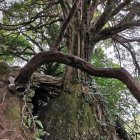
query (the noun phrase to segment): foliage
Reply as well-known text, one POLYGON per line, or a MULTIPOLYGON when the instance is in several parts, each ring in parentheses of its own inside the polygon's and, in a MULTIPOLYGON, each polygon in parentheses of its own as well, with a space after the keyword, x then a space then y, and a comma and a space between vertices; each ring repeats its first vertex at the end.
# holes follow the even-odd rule
POLYGON ((30 116, 25 116, 24 120, 25 118, 24 122, 24 126, 31 129, 34 125, 34 129, 33 138, 35 140, 41 140, 42 136, 47 135, 45 134, 50 135, 45 132, 47 131, 44 131, 44 128, 41 121, 38 119, 38 116, 34 116, 32 119, 30 116))
MULTIPOLYGON (((95 79, 94 77, 97 86, 99 90, 106 99, 107 101, 108 106, 110 110, 110 113, 115 116, 118 112, 118 104, 117 106, 119 99, 120 101, 121 94, 125 89, 125 88, 124 84, 117 80, 113 79, 108 79, 95 77, 95 79)), ((117 64, 113 62, 113 60, 107 58, 104 52, 101 47, 98 47, 95 51, 95 52, 92 57, 91 59, 91 63, 92 62, 94 66, 99 67, 111 67, 115 68, 120 66, 118 65, 117 64)))
MULTIPOLYGON (((133 137, 136 137, 136 135, 138 140, 139 134, 135 134, 139 132, 139 114, 140 110, 138 108, 140 107, 130 94, 128 90, 126 88, 123 83, 117 80, 111 79, 107 79, 95 77, 94 79, 99 90, 105 99, 106 99, 109 113, 112 117, 113 115, 114 121, 116 118, 116 116, 118 116, 123 119, 126 129, 130 135, 133 135, 133 137)), ((95 67, 111 67, 115 68, 120 66, 112 61, 114 60, 112 60, 107 58, 104 52, 101 48, 102 47, 98 47, 92 57, 91 61, 95 67)), ((138 76, 136 79, 139 80, 138 76)))
MULTIPOLYGON (((85 60, 91 62, 95 67, 102 68, 118 68, 123 67, 127 68, 132 75, 140 75, 140 68, 139 63, 140 53, 140 49, 138 48, 140 40, 139 36, 140 16, 139 8, 140 4, 138 0, 133 1, 129 0, 123 1, 118 0, 114 2, 109 0, 103 1, 83 1, 77 2, 76 8, 72 9, 75 2, 71 0, 65 1, 37 0, 39 1, 31 0, 24 0, 18 1, 0 1, 1 18, 0 25, 0 59, 4 59, 10 63, 15 62, 19 62, 19 60, 26 61, 28 62, 30 58, 38 52, 52 49, 80 57, 85 60), (113 47, 113 54, 111 54, 111 60, 105 53, 105 51, 113 47)), ((120 114, 123 116, 135 116, 140 110, 136 110, 137 106, 137 102, 133 100, 129 92, 123 84, 117 80, 112 79, 94 78, 96 84, 101 93, 107 100, 108 106, 112 115, 120 114)), ((54 63, 44 65, 40 68, 40 72, 54 76, 65 76, 67 71, 63 64, 54 63)), ((38 120, 28 116, 25 119, 29 127, 32 123, 39 124, 38 120)), ((72 74, 79 79, 79 73, 75 70, 73 70, 72 74)), ((37 130, 36 135, 41 135, 42 132, 42 128, 37 130)), ((85 74, 82 78, 87 82, 85 74)))
MULTIPOLYGON (((24 96, 23 99, 24 103, 22 107, 22 120, 21 124, 23 128, 22 128, 24 133, 26 133, 26 129, 24 128, 28 128, 32 130, 33 132, 33 136, 31 137, 35 140, 41 140, 42 136, 46 135, 50 135, 48 133, 47 134, 45 130, 44 132, 44 128, 42 123, 38 118, 38 116, 33 116, 32 113, 32 106, 33 108, 32 104, 28 103, 31 102, 33 95, 34 97, 34 92, 32 91, 28 91, 28 94, 26 95, 22 95, 24 96)), ((27 135, 26 137, 28 137, 27 135)))
POLYGON ((32 45, 27 41, 25 37, 19 34, 12 34, 8 32, 6 33, 1 31, 0 34, 1 40, 0 42, 1 46, 0 51, 1 55, 0 58, 5 60, 9 62, 13 62, 15 57, 16 56, 20 58, 22 58, 22 59, 27 61, 34 53, 32 51, 32 45))

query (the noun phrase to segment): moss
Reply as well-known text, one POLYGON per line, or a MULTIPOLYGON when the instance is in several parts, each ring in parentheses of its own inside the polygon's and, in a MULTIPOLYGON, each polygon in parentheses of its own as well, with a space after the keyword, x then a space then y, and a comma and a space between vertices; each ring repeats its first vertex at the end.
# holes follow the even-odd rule
POLYGON ((77 103, 78 105, 77 109, 79 109, 78 118, 78 129, 79 135, 83 137, 88 137, 86 136, 91 134, 92 136, 94 132, 95 135, 96 131, 96 128, 95 130, 96 124, 96 122, 94 117, 93 112, 91 108, 84 98, 81 96, 78 101, 77 103))
POLYGON ((11 119, 19 119, 20 117, 20 106, 18 102, 13 100, 14 101, 9 102, 9 103, 6 108, 4 112, 5 116, 11 119))
MULTIPOLYGON (((81 84, 69 84, 71 91, 67 92, 64 91, 62 95, 53 102, 51 107, 47 112, 47 116, 52 116, 50 118, 52 128, 45 130, 51 134, 49 135, 53 138, 47 138, 50 139, 55 139, 54 135, 55 136, 56 136, 60 139, 64 140, 67 136, 68 137, 72 139, 78 139, 91 138, 91 135, 94 136, 97 134, 95 127, 96 127, 96 122, 94 117, 93 112, 91 108, 87 102, 85 100, 82 95, 81 90, 81 84), (49 129, 52 131, 50 133, 49 129), (53 125, 52 123, 53 121, 53 125)), ((47 122, 46 126, 48 126, 50 125, 49 118, 47 117, 47 122)))

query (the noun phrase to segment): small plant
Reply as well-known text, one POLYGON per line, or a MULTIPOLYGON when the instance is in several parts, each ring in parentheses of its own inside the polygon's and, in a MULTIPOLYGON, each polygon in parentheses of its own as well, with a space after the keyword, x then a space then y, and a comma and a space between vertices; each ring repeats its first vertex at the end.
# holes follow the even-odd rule
POLYGON ((35 127, 36 126, 34 131, 33 138, 36 140, 41 140, 41 137, 47 134, 47 135, 49 134, 45 132, 47 131, 44 131, 44 128, 41 121, 38 119, 38 116, 34 116, 33 118, 34 119, 30 121, 31 123, 29 124, 34 123, 35 127))
POLYGON ((32 106, 31 108, 30 104, 27 103, 28 98, 29 98, 31 97, 26 97, 28 96, 24 94, 23 99, 24 105, 22 107, 22 120, 21 124, 22 128, 23 131, 26 136, 27 139, 26 130, 25 128, 29 128, 30 129, 33 131, 33 137, 32 135, 33 140, 42 140, 41 137, 45 135, 49 135, 50 134, 45 131, 44 132, 44 128, 41 121, 38 119, 38 116, 33 116, 32 113, 32 106))

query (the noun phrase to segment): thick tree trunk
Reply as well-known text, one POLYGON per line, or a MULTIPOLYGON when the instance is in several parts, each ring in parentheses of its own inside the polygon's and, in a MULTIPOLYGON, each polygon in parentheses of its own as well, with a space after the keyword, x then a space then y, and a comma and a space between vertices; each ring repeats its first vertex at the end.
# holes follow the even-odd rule
MULTIPOLYGON (((63 90, 60 96, 51 101, 48 106, 45 114, 41 115, 46 132, 50 134, 45 137, 45 140, 113 140, 117 139, 116 132, 111 120, 106 112, 104 103, 100 101, 100 97, 95 96, 97 91, 94 91, 94 89, 91 89, 84 83, 89 81, 89 76, 83 72, 75 68, 67 67, 65 73, 63 84, 63 90), (83 81, 80 83, 76 82, 78 81, 83 81)), ((84 13, 76 12, 66 32, 67 37, 66 40, 67 44, 67 49, 68 53, 82 58, 85 60, 89 61, 90 55, 91 50, 92 50, 91 46, 90 37, 88 32, 88 28, 87 9, 86 5, 81 5, 84 9, 84 13)))
POLYGON ((42 119, 47 133, 49 133, 50 134, 45 137, 45 140, 97 140, 101 139, 106 140, 113 140, 117 139, 117 138, 114 126, 113 126, 111 118, 110 119, 107 113, 106 115, 106 108, 103 102, 101 102, 100 95, 96 96, 96 91, 93 90, 95 89, 89 89, 89 87, 80 83, 69 83, 67 90, 68 91, 63 91, 60 97, 58 97, 49 103, 45 114, 43 118, 42 119))

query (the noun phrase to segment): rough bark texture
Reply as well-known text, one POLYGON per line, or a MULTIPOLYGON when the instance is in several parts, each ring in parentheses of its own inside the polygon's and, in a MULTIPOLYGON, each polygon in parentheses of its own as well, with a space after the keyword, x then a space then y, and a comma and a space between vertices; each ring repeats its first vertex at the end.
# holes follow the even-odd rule
POLYGON ((42 119, 45 126, 46 132, 50 133, 45 138, 45 140, 95 140, 100 139, 111 140, 115 140, 117 136, 116 135, 115 130, 112 123, 111 118, 108 118, 107 114, 106 114, 104 109, 99 100, 99 99, 94 96, 90 95, 88 90, 89 90, 88 86, 81 84, 69 84, 70 90, 68 91, 64 91, 61 95, 61 96, 53 100, 49 105, 44 116, 42 119), (90 106, 89 104, 90 101, 90 106))
POLYGON ((25 90, 26 86, 29 81, 30 78, 34 71, 42 65, 47 63, 56 62, 66 64, 73 67, 78 68, 83 71, 93 76, 111 78, 113 78, 121 80, 127 87, 133 95, 137 100, 140 104, 140 86, 126 70, 122 68, 94 68, 91 64, 84 60, 78 57, 72 55, 60 53, 61 52, 55 52, 50 51, 46 52, 41 52, 34 56, 21 70, 16 80, 16 86, 18 90, 25 90))

